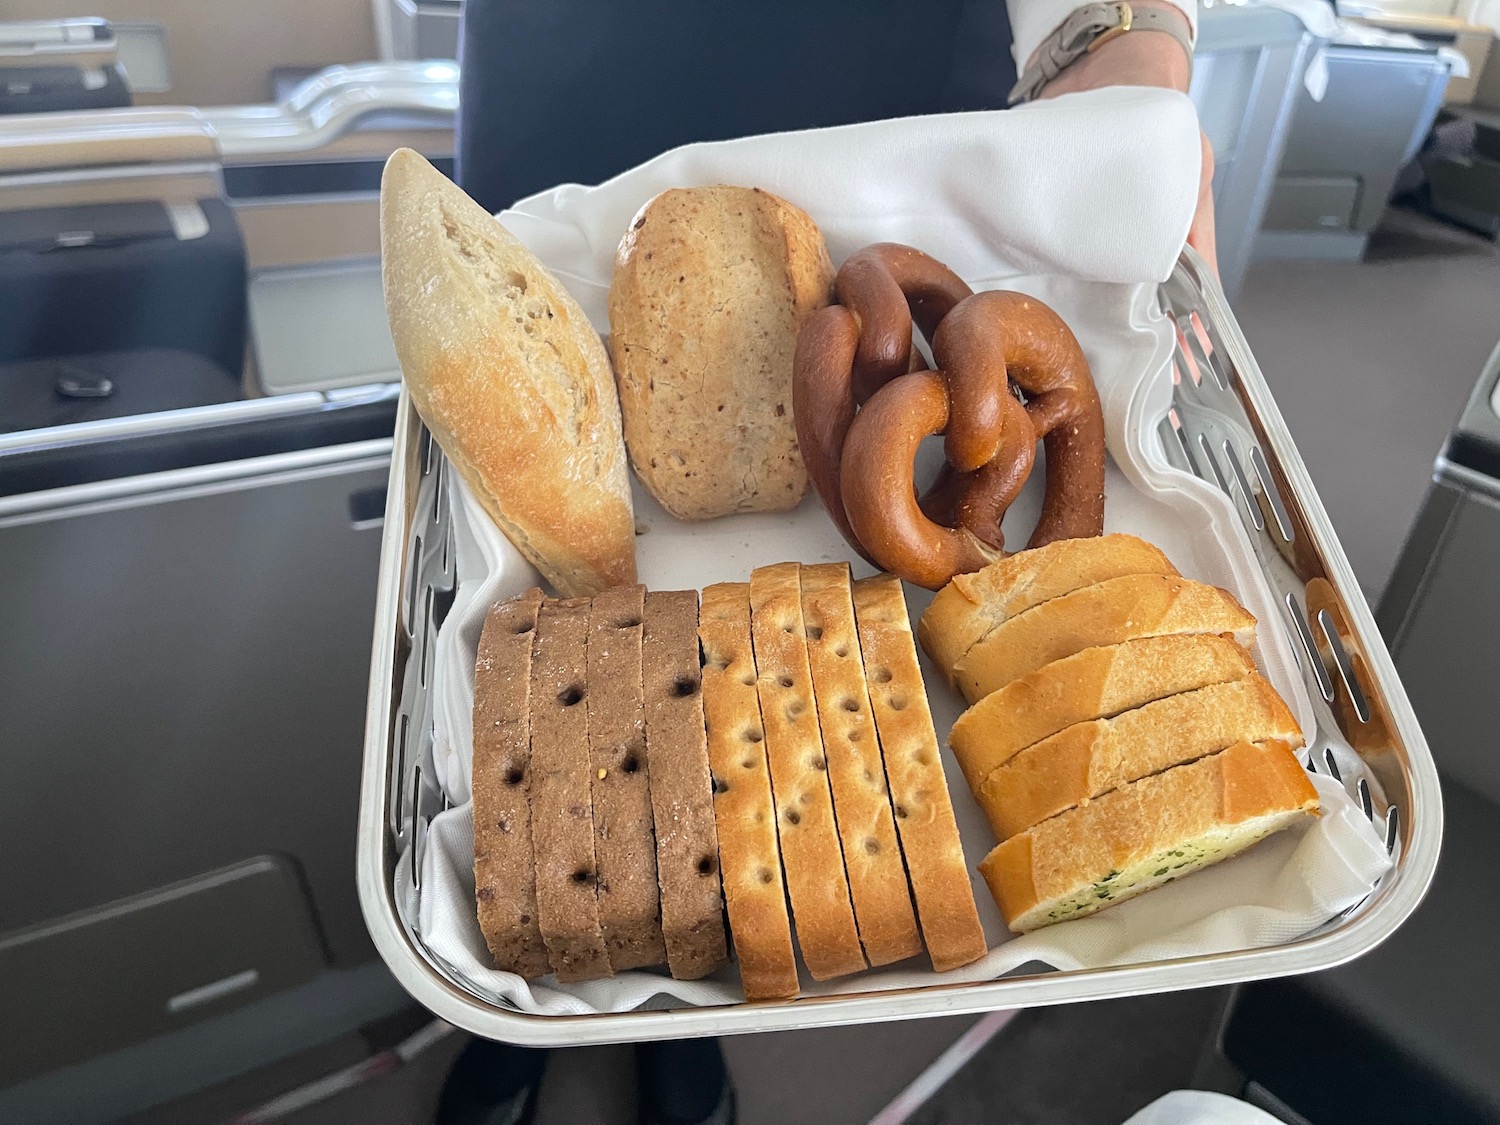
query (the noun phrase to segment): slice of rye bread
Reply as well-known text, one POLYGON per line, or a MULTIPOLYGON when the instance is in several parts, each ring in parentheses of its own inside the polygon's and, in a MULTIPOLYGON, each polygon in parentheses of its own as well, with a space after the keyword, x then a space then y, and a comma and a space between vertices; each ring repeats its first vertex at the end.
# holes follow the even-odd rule
POLYGON ((698 594, 690 591, 647 592, 644 603, 643 688, 645 707, 647 761, 656 840, 662 923, 668 966, 676 979, 699 979, 727 962, 712 785, 706 742, 698 638, 698 594))
POLYGON ((1045 602, 997 626, 956 663, 955 673, 959 689, 971 703, 1046 665, 1087 648, 1115 644, 1142 637, 1173 634, 1230 633, 1247 648, 1254 641, 1255 618, 1226 591, 1176 576, 1140 574, 1119 577, 1091 585, 1045 602))
POLYGON ((1246 849, 1267 835, 1318 811, 1318 794, 1289 744, 1274 741, 1262 744, 1237 743, 1219 753, 1136 782, 1040 824, 998 845, 978 864, 1009 928, 1019 933, 1088 914, 1179 878, 1246 849))
POLYGON ((598 913, 589 759, 586 686, 589 600, 545 601, 538 614, 531 686, 532 742, 530 802, 540 928, 558 981, 582 981, 612 976, 598 913))
POLYGON ((1237 741, 1281 740, 1300 747, 1303 738, 1295 718, 1272 686, 1257 674, 1242 679, 1171 696, 1109 718, 1080 723, 1023 750, 989 776, 975 795, 1000 840, 1137 779, 1222 750, 1237 741))
POLYGON ((855 623, 849 567, 844 563, 803 566, 800 573, 802 609, 812 681, 839 831, 859 935, 871 966, 882 966, 920 953, 921 942, 896 832, 888 788, 870 708, 865 672, 855 623))
POLYGON ((642 652, 644 586, 623 584, 596 595, 591 603, 587 658, 587 706, 595 854, 598 873, 598 908, 605 945, 613 971, 664 964, 666 955, 662 933, 644 724, 642 652))
POLYGON ((874 717, 901 842, 923 934, 934 969, 942 972, 977 960, 987 952, 987 942, 979 918, 948 790, 900 580, 889 574, 854 582, 853 599, 874 717))
POLYGON ((702 686, 709 758, 714 778, 714 808, 722 878, 730 929, 746 1000, 782 999, 797 996, 800 987, 784 885, 773 800, 757 692, 750 623, 750 591, 747 583, 724 583, 703 589, 698 631, 703 653, 702 686))
POLYGON ((799 563, 784 563, 753 569, 750 580, 752 633, 760 707, 764 725, 780 846, 797 939, 804 963, 813 977, 822 981, 866 968, 852 905, 814 699, 801 609, 799 563))
POLYGON ((978 701, 955 722, 948 740, 972 790, 977 790, 988 776, 1018 752, 1077 723, 1112 716, 1174 694, 1243 678, 1256 670, 1249 653, 1231 640, 1211 633, 1142 638, 1115 645, 1091 648, 1044 666, 978 701))
POLYGON ((1010 618, 1051 599, 1109 579, 1132 574, 1177 575, 1176 569, 1156 546, 1129 534, 1113 534, 1089 538, 1061 540, 1003 558, 972 574, 958 575, 935 596, 918 623, 919 641, 942 673, 956 689, 955 664, 993 629, 1010 618))
POLYGON ((495 604, 487 614, 479 642, 475 669, 472 777, 474 832, 474 871, 479 925, 497 968, 532 980, 551 971, 539 924, 529 802, 531 737, 529 705, 532 653, 536 622, 544 594, 534 588, 495 604))

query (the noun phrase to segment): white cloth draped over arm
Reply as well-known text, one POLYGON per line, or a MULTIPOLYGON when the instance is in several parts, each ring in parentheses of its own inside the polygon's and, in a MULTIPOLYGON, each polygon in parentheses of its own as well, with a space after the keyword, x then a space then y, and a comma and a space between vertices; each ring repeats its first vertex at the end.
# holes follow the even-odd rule
MULTIPOLYGON (((1068 18, 1072 12, 1083 5, 1079 0, 1006 0, 1013 37, 1013 51, 1018 73, 1024 73, 1026 62, 1041 43, 1068 18)), ((1196 0, 1168 0, 1184 12, 1193 30, 1194 40, 1196 36, 1197 6, 1196 0)))

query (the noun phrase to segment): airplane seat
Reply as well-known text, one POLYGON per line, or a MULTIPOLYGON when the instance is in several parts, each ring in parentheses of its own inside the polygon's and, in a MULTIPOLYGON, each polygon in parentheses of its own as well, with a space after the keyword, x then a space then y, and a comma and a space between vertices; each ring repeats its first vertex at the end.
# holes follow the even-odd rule
POLYGON ((1005 5, 974 0, 937 0, 916 6, 900 0, 767 0, 738 4, 704 4, 696 0, 558 0, 541 4, 510 0, 465 0, 461 24, 457 175, 460 185, 492 212, 559 183, 596 183, 683 143, 950 111, 1002 108, 1015 77, 1005 5))
POLYGON ((246 345, 246 252, 238 221, 222 197, 222 181, 214 133, 194 110, 126 108, 11 116, 0 131, 0 398, 6 406, 3 429, 15 430, 238 399, 246 345))
POLYGON ((115 34, 106 20, 91 18, 0 22, 0 115, 131 106, 134 100, 118 58, 115 34))

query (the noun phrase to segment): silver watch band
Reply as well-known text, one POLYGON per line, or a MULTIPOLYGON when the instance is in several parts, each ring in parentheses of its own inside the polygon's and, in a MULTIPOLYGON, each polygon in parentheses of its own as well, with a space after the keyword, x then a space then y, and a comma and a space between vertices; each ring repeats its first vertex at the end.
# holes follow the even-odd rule
POLYGON ((1091 3, 1077 9, 1042 45, 1032 63, 1009 94, 1008 102, 1012 105, 1032 99, 1067 66, 1118 36, 1133 31, 1156 31, 1171 35, 1184 49, 1191 68, 1193 45, 1179 15, 1155 9, 1136 9, 1123 0, 1106 3, 1091 3))

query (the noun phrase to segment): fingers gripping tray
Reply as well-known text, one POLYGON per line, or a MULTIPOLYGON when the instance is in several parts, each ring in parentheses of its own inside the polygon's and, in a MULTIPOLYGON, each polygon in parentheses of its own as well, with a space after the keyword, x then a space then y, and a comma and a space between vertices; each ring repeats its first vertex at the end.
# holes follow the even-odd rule
MULTIPOLYGON (((1030 286, 1072 321, 1098 372, 1098 325, 1131 323, 1141 379, 1101 380, 1111 455, 1107 530, 1133 530, 1157 541, 1186 573, 1233 590, 1260 620, 1256 662, 1289 701, 1308 739, 1303 757, 1325 807, 1324 822, 1250 870, 1247 857, 1096 916, 1016 939, 1006 933, 977 875, 973 876, 991 953, 963 970, 936 975, 921 958, 819 986, 804 974, 803 996, 791 1001, 746 1004, 733 965, 706 981, 680 982, 642 972, 570 987, 521 980, 489 969, 473 916, 466 734, 456 730, 473 697, 456 669, 472 658, 485 605, 536 580, 481 517, 406 397, 399 411, 381 563, 359 823, 359 890, 369 929, 385 961, 413 996, 441 1017, 483 1036, 539 1046, 802 1028, 1095 999, 1236 982, 1328 968, 1367 951, 1392 932, 1418 904, 1434 871, 1441 833, 1441 806, 1432 759, 1345 556, 1223 295, 1196 255, 1187 250, 1166 284, 1134 286, 1127 304, 1072 317, 1066 293, 1037 280, 1030 286), (1344 877, 1296 891, 1326 901, 1282 910, 1228 909, 1213 893, 1238 894, 1276 864, 1294 868, 1316 847, 1333 854, 1344 877)), ((681 525, 638 494, 641 578, 654 588, 690 587, 746 578, 752 566, 789 557, 810 561, 850 557, 813 497, 785 516, 736 517, 701 525, 681 525)), ((947 749, 944 760, 970 870, 991 843, 947 749)), ((923 658, 939 738, 945 740, 959 707, 923 658)), ((913 621, 931 595, 907 588, 913 621)), ((1024 522, 1037 506, 1029 488, 1017 518, 1024 522)))

